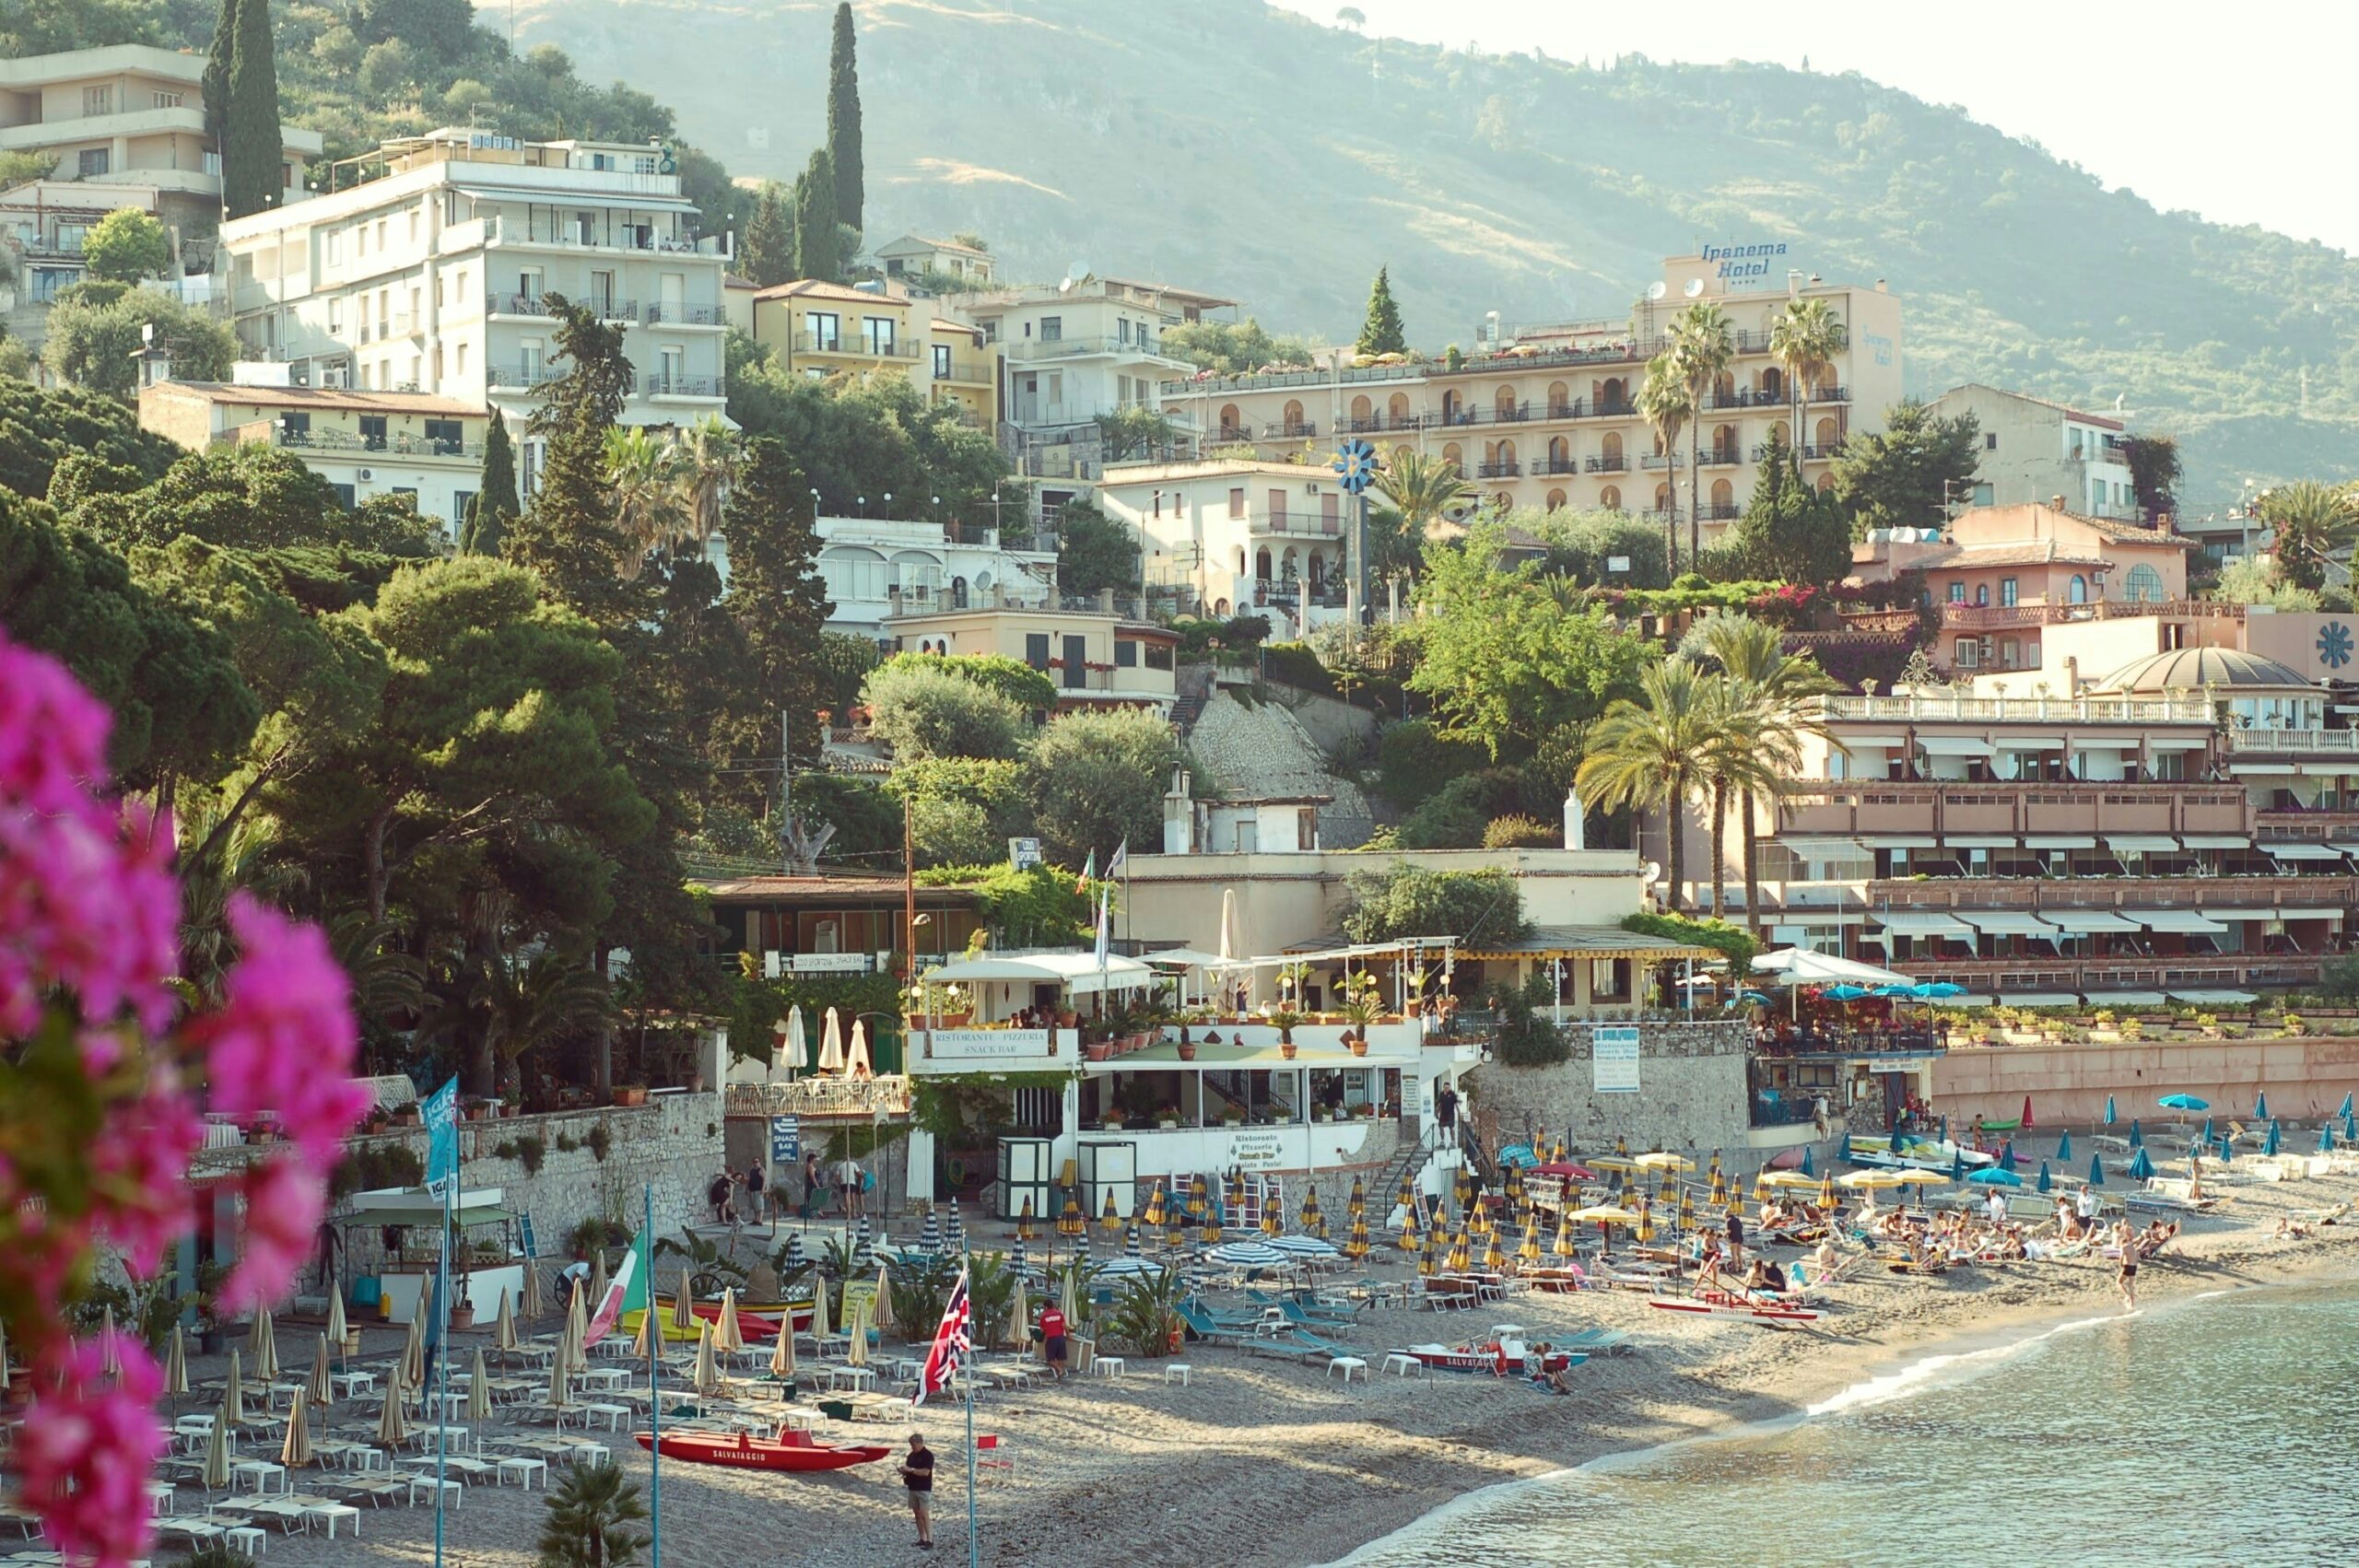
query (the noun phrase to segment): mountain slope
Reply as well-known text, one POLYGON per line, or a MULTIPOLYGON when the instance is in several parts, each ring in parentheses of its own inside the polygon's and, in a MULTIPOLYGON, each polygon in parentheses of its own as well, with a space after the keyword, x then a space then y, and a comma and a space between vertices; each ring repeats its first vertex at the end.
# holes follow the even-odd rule
MULTIPOLYGON (((1246 0, 1150 7, 1087 0, 860 0, 861 73, 869 161, 869 240, 969 228, 990 235, 1018 277, 1056 278, 1073 263, 1236 296, 1270 326, 1351 333, 1377 264, 1388 263, 1414 341, 1429 350, 1469 339, 1485 310, 1524 321, 1619 316, 1665 255, 1708 242, 1784 240, 1797 266, 1850 281, 1885 277, 1905 300, 1910 385, 1927 392, 1971 378, 2100 407, 2124 406, 2187 441, 2191 505, 2233 499, 2240 478, 2351 474, 2359 399, 2359 263, 2324 247, 2165 212, 1963 115, 1867 81, 1759 65, 1586 67, 1529 55, 1492 56, 1357 38, 1246 0)), ((521 43, 557 42, 591 80, 615 76, 674 107, 683 133, 741 173, 792 174, 822 135, 828 4, 816 0, 519 0, 521 43)))

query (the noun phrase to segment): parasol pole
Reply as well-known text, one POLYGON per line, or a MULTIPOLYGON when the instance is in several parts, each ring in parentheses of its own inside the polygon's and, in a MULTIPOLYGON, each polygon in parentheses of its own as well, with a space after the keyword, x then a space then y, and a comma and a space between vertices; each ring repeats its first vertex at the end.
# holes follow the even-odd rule
MULTIPOLYGON (((651 1562, 661 1568, 661 1495, 660 1474, 661 1401, 659 1386, 663 1329, 657 1318, 652 1264, 651 1181, 643 1184, 643 1223, 640 1241, 647 1288, 644 1324, 648 1334, 650 1387, 651 1528, 651 1562)), ((792 1308, 789 1305, 781 1315, 780 1332, 792 1336, 792 1308)))

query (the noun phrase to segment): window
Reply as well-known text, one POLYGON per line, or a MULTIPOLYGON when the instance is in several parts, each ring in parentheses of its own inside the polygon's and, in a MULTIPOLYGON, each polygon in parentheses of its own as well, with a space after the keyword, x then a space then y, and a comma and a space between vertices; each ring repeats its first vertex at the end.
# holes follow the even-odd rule
POLYGON ((2076 574, 2071 578, 2068 586, 2068 603, 2073 604, 2081 604, 2088 602, 2088 586, 2084 576, 2076 574))
POLYGON ((2001 579, 2000 588, 2000 603, 2002 607, 2015 607, 2018 603, 2018 579, 2011 577, 2001 579))
POLYGON ((1114 663, 1119 668, 1133 668, 1138 665, 1138 642, 1127 639, 1117 639, 1114 645, 1114 663))
POLYGON ((2128 575, 2126 585, 2128 600, 2132 603, 2159 603, 2164 602, 2165 594, 2163 580, 2158 571, 2150 564, 2141 563, 2131 568, 2128 575))
POLYGON ((343 300, 341 297, 330 297, 327 302, 327 322, 328 331, 331 335, 340 335, 343 330, 343 300))
POLYGON ((1966 599, 1966 586, 1962 580, 1949 582, 1947 591, 1948 603, 1963 604, 1966 599))
POLYGON ((375 242, 377 250, 381 252, 388 248, 389 220, 381 217, 375 223, 375 242))
POLYGON ((347 483, 332 483, 331 487, 335 494, 341 506, 350 511, 357 504, 357 496, 355 486, 347 483))
POLYGON ((77 156, 77 170, 79 177, 86 180, 106 176, 110 170, 110 151, 103 148, 81 149, 77 156))
POLYGON ((1174 650, 1171 645, 1161 643, 1147 643, 1144 649, 1144 663, 1147 669, 1169 672, 1174 668, 1174 650))
POLYGON ((291 437, 308 436, 311 426, 311 416, 308 411, 283 411, 280 415, 281 429, 291 437))
POLYGON ((2019 640, 2013 638, 2001 638, 1999 647, 2000 663, 2004 668, 2013 669, 2021 665, 2021 651, 2019 640))
POLYGON ((984 345, 999 343, 1001 323, 998 319, 990 319, 980 323, 984 345))
POLYGON ((370 451, 384 451, 388 443, 388 421, 385 415, 362 415, 358 418, 359 432, 364 446, 370 451))
POLYGON ((835 312, 809 311, 804 318, 809 346, 817 351, 833 352, 840 346, 840 319, 835 312))
POLYGON ((661 369, 659 385, 664 392, 675 392, 683 389, 684 347, 667 345, 660 350, 661 369))
POLYGON ((113 89, 111 85, 83 88, 81 98, 82 115, 86 117, 108 115, 113 112, 113 89))
POLYGON ((1978 668, 1979 661, 1979 640, 1974 638, 1962 638, 1955 640, 1954 664, 1956 669, 1966 670, 1978 668))
POLYGON ((1118 343, 1126 345, 1131 342, 1131 333, 1132 323, 1129 318, 1118 318, 1118 343))
POLYGON ((477 493, 474 491, 453 490, 450 520, 454 522, 464 522, 477 493))
POLYGON ((408 241, 414 244, 417 242, 420 233, 420 214, 415 209, 411 209, 407 215, 408 222, 408 241))
POLYGON ((424 422, 424 436, 431 450, 440 455, 458 455, 464 451, 464 427, 457 419, 428 419, 424 422))
POLYGON ((337 264, 341 263, 342 231, 337 229, 329 229, 323 235, 323 260, 330 264, 337 264))
POLYGON ((933 375, 937 380, 947 380, 951 373, 952 352, 949 344, 932 345, 933 375))
POLYGON ((1273 487, 1268 492, 1268 525, 1273 529, 1284 529, 1286 523, 1287 497, 1285 489, 1273 487))
POLYGON ((1241 487, 1232 487, 1228 493, 1228 517, 1233 520, 1243 520, 1247 514, 1247 491, 1241 487))
POLYGON ((1059 342, 1062 340, 1061 317, 1042 317, 1039 322, 1039 340, 1043 342, 1059 342))
POLYGON ((1048 633, 1027 633, 1026 637, 1026 661, 1028 666, 1037 671, 1045 671, 1049 665, 1050 639, 1048 633))
POLYGON ((888 356, 894 353, 896 345, 896 322, 891 318, 869 316, 863 319, 863 339, 865 351, 874 356, 888 356))
POLYGON ((454 375, 461 377, 466 376, 467 371, 468 344, 464 341, 459 341, 453 345, 454 362, 454 375))
POLYGON ((158 90, 151 93, 152 107, 158 109, 170 109, 182 107, 184 101, 184 95, 181 92, 158 90))
POLYGON ((1999 439, 1996 432, 1985 432, 1985 451, 1998 451, 1999 439))

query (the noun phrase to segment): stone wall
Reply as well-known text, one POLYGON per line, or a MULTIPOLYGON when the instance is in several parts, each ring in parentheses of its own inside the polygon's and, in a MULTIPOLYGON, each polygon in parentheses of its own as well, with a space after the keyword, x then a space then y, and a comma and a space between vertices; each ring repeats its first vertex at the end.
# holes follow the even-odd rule
POLYGON ((2036 1122, 2084 1124, 2101 1118, 2107 1095, 2115 1096, 2121 1118, 2165 1119, 2175 1115, 2156 1106, 2161 1096, 2185 1093, 2208 1101, 2219 1116, 2250 1116, 2257 1094, 2265 1091, 2271 1111, 2280 1118, 2313 1121, 2335 1113, 2345 1094, 2359 1089, 2359 1037, 2295 1037, 2263 1040, 2178 1040, 1972 1047, 1958 1046, 1932 1064, 1932 1107, 1959 1126, 1979 1114, 1994 1120, 2013 1120, 2030 1097, 2036 1122))
POLYGON ((1595 1092, 1589 1029, 1568 1024, 1571 1058, 1561 1065, 1531 1070, 1487 1061, 1468 1075, 1468 1106, 1489 1124, 1502 1144, 1563 1136, 1576 1151, 1610 1152, 1618 1136, 1633 1150, 1737 1151, 1746 1147, 1748 1129, 1747 1030, 1739 1023, 1649 1023, 1641 1024, 1638 1093, 1595 1092))
MULTIPOLYGON (((466 1189, 501 1188, 503 1208, 532 1217, 539 1253, 545 1258, 569 1253, 568 1237, 580 1222, 593 1215, 618 1220, 635 1234, 641 1227, 644 1188, 651 1183, 657 1235, 675 1235, 688 1220, 706 1218, 703 1189, 722 1165, 723 1152, 722 1096, 715 1093, 655 1095, 646 1106, 586 1110, 460 1124, 461 1178, 466 1189), (545 1143, 540 1170, 529 1174, 519 1158, 494 1155, 497 1146, 534 1136, 545 1143), (593 1127, 604 1127, 608 1142, 603 1161, 587 1141, 593 1127), (560 1137, 578 1146, 560 1150, 560 1137)), ((347 1235, 346 1277, 370 1272, 381 1259, 378 1235, 369 1226, 353 1226, 347 1235)), ((425 1159, 428 1138, 423 1129, 400 1129, 355 1141, 356 1145, 401 1142, 425 1159)))

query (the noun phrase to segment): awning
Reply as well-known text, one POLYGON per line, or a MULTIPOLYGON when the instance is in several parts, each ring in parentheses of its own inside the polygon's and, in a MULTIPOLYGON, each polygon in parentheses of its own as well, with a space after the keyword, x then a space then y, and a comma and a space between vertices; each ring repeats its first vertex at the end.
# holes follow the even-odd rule
POLYGON ((1928 836, 1863 835, 1859 841, 1867 848, 1884 850, 1926 848, 1935 848, 1937 841, 1934 837, 1928 836))
POLYGON ((2181 836, 2185 847, 2189 849, 2213 850, 2245 848, 2252 846, 2253 840, 2249 835, 2231 834, 2190 834, 2181 836))
POLYGON ((1972 931, 1962 920, 1950 914, 1934 912, 1895 911, 1875 917, 1884 929, 1889 933, 1917 938, 1942 937, 1971 938, 1972 931))
POLYGON ((1906 743, 1905 736, 1897 734, 1838 734, 1836 738, 1838 744, 1848 751, 1858 751, 1897 747, 1906 743))
POLYGON ((2172 1000, 2192 1005, 2240 1005, 2250 1004, 2258 1000, 2257 994, 2240 989, 2174 989, 2169 994, 2172 1000))
POLYGON ((2200 912, 2202 918, 2218 922, 2247 923, 2261 923, 2278 920, 2281 912, 2274 908, 2236 908, 2206 907, 2200 912))
POLYGON ((2284 843, 2270 842, 2259 846, 2272 858, 2283 860, 2331 860, 2343 859, 2343 852, 2329 845, 2318 843, 2284 843))
POLYGON ((2150 735, 2144 743, 2149 753, 2186 753, 2202 750, 2206 743, 2200 738, 2173 738, 2150 735))
POLYGON ((2305 907, 2282 908, 2277 912, 2281 918, 2286 919, 2343 919, 2347 912, 2341 908, 2305 907))
POLYGON ((2121 990, 2107 992, 2091 991, 2085 994, 2088 1004, 2094 1009, 2130 1007, 2154 1007, 2162 1005, 2165 1000, 2163 992, 2148 990, 2121 990))
POLYGON ((2061 849, 2094 848, 2096 844, 2095 837, 2085 835, 2031 835, 2025 837, 2025 848, 2033 849, 2061 849))
POLYGON ((1999 997, 2000 1004, 2004 1006, 2042 1008, 2052 1007, 2078 1007, 2081 1000, 2077 993, 2062 992, 2005 992, 1999 997))
POLYGON ((1976 758, 1988 758, 1994 755, 1996 748, 1989 741, 1976 737, 1935 735, 1931 736, 1919 735, 1917 746, 1930 756, 1948 756, 1976 758))
POLYGON ((1967 993, 1943 1000, 1946 1006, 1961 1008, 1980 1008, 1991 1006, 1994 999, 1991 995, 1977 993, 1967 993))
POLYGON ((2230 763, 2230 770, 2236 778, 2290 778, 2295 776, 2298 770, 2296 765, 2290 763, 2258 764, 2237 761, 2230 763))
POLYGON ((1955 848, 2012 848, 2016 847, 2019 838, 2013 835, 1965 835, 1954 834, 1946 837, 1942 842, 1948 847, 1955 848))
POLYGON ((1858 851, 1860 847, 1857 835, 1831 835, 1781 834, 1767 842, 1782 846, 1794 852, 1807 854, 1823 854, 1832 851, 1858 851))
POLYGON ((2057 928, 2030 914, 2010 911, 1985 912, 1979 911, 1959 911, 1960 917, 1984 934, 1995 935, 2018 935, 2039 938, 2052 938, 2060 934, 2057 928))
POLYGON ((2170 853, 2178 851, 2177 838, 2166 836, 2146 835, 2107 835, 2104 840, 2109 849, 2122 853, 2170 853))
POLYGON ((2346 855, 2359 855, 2359 842, 2348 839, 2335 839, 2330 842, 2330 847, 2346 855))
POLYGON ((2136 922, 2113 912, 2101 910, 2063 910, 2050 909, 2041 911, 2041 918, 2068 934, 2130 933, 2143 929, 2136 922))
POLYGON ((1092 953, 1076 951, 1027 954, 1020 956, 985 956, 951 963, 927 974, 927 980, 945 984, 1001 981, 1059 983, 1075 994, 1141 987, 1152 981, 1154 970, 1135 958, 1110 954, 1102 961, 1092 953))
POLYGON ((2227 927, 2197 912, 2185 910, 2124 910, 2130 917, 2138 920, 2149 930, 2179 934, 2227 935, 2227 927))
POLYGON ((2075 742, 2074 748, 2077 752, 2127 754, 2137 750, 2137 741, 2118 737, 2114 738, 2083 738, 2075 742))
POLYGON ((2062 735, 2005 735, 1996 743, 1998 749, 2013 752, 2036 752, 2064 749, 2066 742, 2062 735))

